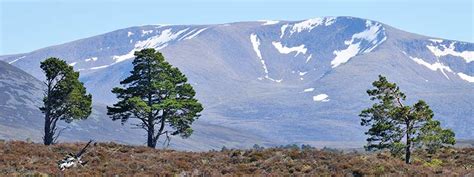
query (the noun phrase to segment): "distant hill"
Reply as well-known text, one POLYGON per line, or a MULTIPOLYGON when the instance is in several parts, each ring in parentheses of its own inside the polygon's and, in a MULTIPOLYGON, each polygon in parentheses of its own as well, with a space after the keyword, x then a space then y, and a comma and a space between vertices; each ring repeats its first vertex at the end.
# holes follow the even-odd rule
POLYGON ((41 132, 38 128, 42 126, 38 124, 39 122, 41 113, 38 109, 42 102, 42 91, 43 85, 39 80, 25 72, 0 60, 0 139, 20 139, 24 140, 30 137, 34 137, 41 132))

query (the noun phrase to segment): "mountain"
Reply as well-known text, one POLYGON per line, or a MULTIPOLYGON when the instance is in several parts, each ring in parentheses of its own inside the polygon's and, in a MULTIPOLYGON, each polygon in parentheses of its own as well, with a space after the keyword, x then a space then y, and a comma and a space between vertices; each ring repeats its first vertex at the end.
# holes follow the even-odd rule
MULTIPOLYGON (((351 17, 323 17, 299 21, 263 21, 208 25, 152 25, 126 28, 104 34, 38 50, 29 53, 0 57, 3 60, 25 71, 39 79, 43 78, 39 65, 40 61, 51 56, 62 58, 81 72, 81 79, 92 94, 96 104, 112 104, 115 99, 110 90, 129 74, 134 51, 152 47, 162 52, 167 60, 186 74, 197 92, 197 98, 206 106, 202 116, 196 123, 231 129, 244 134, 257 136, 271 144, 305 143, 317 146, 358 147, 365 143, 364 128, 360 126, 358 115, 362 109, 371 105, 366 92, 379 74, 387 76, 389 80, 397 83, 408 96, 408 102, 413 103, 419 99, 425 100, 434 110, 436 119, 455 131, 458 138, 474 138, 474 131, 470 125, 474 124, 473 114, 474 82, 474 43, 441 39, 409 33, 375 21, 351 17)), ((220 134, 216 131, 201 140, 205 142, 220 134)), ((237 136, 228 136, 228 142, 233 142, 237 136)), ((134 139, 123 138, 123 142, 133 142, 134 139)), ((196 127, 196 131, 206 131, 204 127, 196 127)))
POLYGON ((33 127, 26 127, 23 125, 27 125, 37 116, 41 114, 38 108, 41 104, 41 100, 42 91, 41 93, 42 83, 34 77, 21 70, 2 61, 0 61, 0 134, 0 139, 5 139, 16 138, 25 139, 28 137, 33 136, 35 131, 33 127), (18 129, 22 127, 22 130, 18 129))

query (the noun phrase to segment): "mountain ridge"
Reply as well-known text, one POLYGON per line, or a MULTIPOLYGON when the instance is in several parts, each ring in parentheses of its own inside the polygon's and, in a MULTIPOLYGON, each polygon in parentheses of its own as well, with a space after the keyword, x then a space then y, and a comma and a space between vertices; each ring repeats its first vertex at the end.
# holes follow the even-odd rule
POLYGON ((80 41, 80 40, 84 40, 98 36, 105 35, 105 34, 133 28, 137 28, 155 26, 202 26, 223 25, 227 25, 242 23, 263 23, 271 21, 278 21, 279 23, 286 22, 299 22, 314 18, 337 17, 357 18, 369 20, 382 24, 386 27, 392 28, 401 31, 425 38, 434 38, 459 42, 466 43, 473 43, 468 41, 458 40, 451 39, 425 35, 424 34, 406 31, 401 28, 389 25, 386 23, 376 20, 366 18, 362 18, 353 16, 325 16, 321 17, 315 17, 306 19, 294 20, 281 19, 279 20, 254 20, 238 21, 223 23, 196 24, 146 24, 127 27, 100 33, 96 34, 92 34, 91 36, 78 39, 74 39, 66 42, 62 42, 57 44, 53 44, 47 47, 39 48, 29 52, 16 53, 6 54, 0 55, 0 60, 3 60, 3 58, 8 57, 25 54, 52 47, 58 46, 80 41))

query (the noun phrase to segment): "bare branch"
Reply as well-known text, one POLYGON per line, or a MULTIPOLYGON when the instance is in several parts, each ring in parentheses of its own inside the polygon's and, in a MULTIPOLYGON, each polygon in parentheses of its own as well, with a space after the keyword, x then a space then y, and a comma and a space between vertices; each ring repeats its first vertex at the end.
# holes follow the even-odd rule
MULTIPOLYGON (((57 140, 63 131, 69 128, 69 126, 65 127, 60 130, 59 131, 55 137, 53 137, 53 142, 51 143, 56 144, 57 142, 57 140)), ((53 136, 54 134, 55 133, 57 128, 56 127, 53 131, 53 136)))
POLYGON ((166 134, 166 138, 163 143, 164 148, 168 148, 171 140, 171 138, 168 133, 168 131, 165 131, 164 134, 166 134))
POLYGON ((86 151, 87 148, 93 140, 90 140, 82 150, 81 148, 81 152, 80 150, 76 155, 76 158, 78 158, 82 156, 86 151))

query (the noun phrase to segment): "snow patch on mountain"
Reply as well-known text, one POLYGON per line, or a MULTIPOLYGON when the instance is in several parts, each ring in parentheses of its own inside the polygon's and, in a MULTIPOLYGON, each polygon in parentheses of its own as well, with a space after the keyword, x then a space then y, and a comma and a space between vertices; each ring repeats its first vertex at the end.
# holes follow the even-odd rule
POLYGON ((141 49, 146 48, 150 48, 161 49, 167 46, 168 45, 167 42, 169 42, 175 39, 181 34, 187 31, 189 28, 182 30, 179 31, 175 33, 172 32, 170 27, 170 29, 163 30, 160 35, 157 35, 147 39, 143 41, 138 41, 135 45, 136 48, 140 48, 141 49))
POLYGON ((183 35, 178 39, 179 41, 183 40, 188 37, 190 36, 197 31, 197 29, 193 29, 189 31, 183 35))
POLYGON ((331 61, 332 69, 348 61, 353 57, 357 55, 370 52, 386 40, 385 30, 381 24, 377 23, 367 20, 366 23, 366 30, 352 35, 352 39, 344 41, 344 45, 348 45, 346 49, 338 50, 333 51, 335 58, 331 61), (366 41, 370 44, 366 46, 361 46, 363 41, 366 41), (382 39, 379 38, 383 35, 382 39))
POLYGON ((325 22, 325 26, 329 26, 336 22, 337 18, 335 17, 326 17, 325 22))
POLYGON ((431 41, 435 43, 441 43, 444 41, 440 39, 428 39, 431 41))
POLYGON ((303 92, 310 92, 314 91, 314 88, 306 88, 308 89, 304 89, 303 92))
POLYGON ((155 27, 156 29, 160 28, 170 26, 176 25, 174 24, 154 24, 157 26, 155 27))
MULTIPOLYGON (((259 58, 265 73, 264 77, 265 78, 272 81, 278 82, 278 83, 282 81, 283 80, 277 80, 270 77, 269 78, 269 73, 267 67, 265 63, 265 61, 262 56, 259 47, 261 45, 260 40, 257 35, 252 33, 250 36, 250 40, 252 44, 253 49, 255 52, 258 58, 259 58)), ((259 78, 257 79, 262 80, 263 78, 259 78)))
POLYGON ((324 19, 322 18, 312 18, 314 19, 310 19, 294 24, 290 32, 292 34, 296 32, 298 32, 298 33, 306 30, 310 32, 311 30, 320 25, 324 23, 324 19))
POLYGON ((90 70, 94 70, 106 68, 112 65, 113 64, 109 65, 101 65, 103 66, 94 67, 90 68, 90 70))
POLYGON ((471 83, 474 83, 474 76, 470 76, 466 74, 460 72, 456 74, 462 79, 471 83))
POLYGON ((280 21, 270 20, 260 20, 260 22, 265 22, 261 25, 265 26, 268 25, 272 25, 280 23, 278 22, 280 21))
POLYGON ((193 39, 194 38, 204 31, 208 29, 209 28, 203 28, 201 29, 189 36, 188 36, 185 38, 183 39, 186 40, 193 39))
POLYGON ((141 34, 142 37, 148 34, 150 34, 154 31, 152 30, 142 30, 142 36, 141 34))
POLYGON ((286 30, 289 26, 288 24, 284 24, 286 25, 282 25, 280 29, 280 30, 281 33, 280 38, 283 38, 284 35, 286 30))
POLYGON ((97 61, 98 59, 98 57, 90 57, 92 58, 88 58, 83 61, 87 62, 92 61, 97 61))
POLYGON ((323 17, 319 18, 316 18, 310 19, 297 23, 295 23, 292 27, 290 31, 290 34, 292 34, 296 32, 298 33, 303 31, 307 31, 310 32, 310 31, 318 26, 323 25, 328 26, 334 23, 336 19, 337 18, 331 17, 323 17))
POLYGON ((305 31, 311 32, 311 30, 321 25, 328 26, 329 26, 336 22, 337 18, 335 17, 322 17, 320 18, 315 18, 302 21, 289 25, 291 24, 288 24, 282 25, 280 29, 280 38, 283 38, 287 29, 290 28, 289 32, 291 36, 294 33, 299 33, 305 31))
POLYGON ((114 61, 115 59, 115 63, 118 63, 134 57, 134 52, 139 50, 136 49, 134 49, 132 50, 128 53, 124 55, 115 56, 111 57, 113 58, 114 61))
POLYGON ((299 46, 293 47, 289 47, 283 46, 281 42, 279 42, 273 41, 272 43, 275 48, 281 53, 284 54, 288 54, 292 52, 296 52, 295 56, 296 56, 301 53, 304 54, 306 54, 307 50, 305 47, 305 45, 303 44, 299 46))
POLYGON ((458 52, 460 51, 455 51, 455 46, 454 46, 456 42, 452 42, 449 46, 450 47, 446 47, 446 45, 440 45, 436 46, 432 45, 428 45, 426 46, 435 56, 439 57, 443 56, 450 55, 463 58, 466 62, 467 63, 474 61, 474 51, 466 51, 458 52))
POLYGON ((348 43, 352 43, 357 39, 362 39, 367 41, 372 42, 377 38, 380 31, 383 30, 382 25, 377 23, 375 25, 372 21, 368 20, 366 22, 366 27, 370 28, 366 30, 359 33, 357 33, 353 35, 351 41, 348 43))
POLYGON ((27 56, 24 56, 17 58, 9 62, 8 63, 8 64, 12 64, 16 62, 21 59, 25 58, 27 56))
POLYGON ((158 35, 149 38, 145 40, 136 42, 134 49, 133 49, 128 53, 124 55, 112 56, 115 61, 115 63, 118 63, 123 61, 134 57, 134 52, 146 48, 154 48, 158 50, 159 50, 167 46, 169 42, 174 40, 179 37, 182 33, 186 32, 189 28, 184 29, 179 31, 175 33, 173 33, 171 28, 164 30, 158 35))
POLYGON ((410 58, 417 63, 426 67, 431 70, 435 71, 440 70, 447 79, 449 79, 445 71, 453 73, 453 71, 447 66, 440 62, 439 61, 432 64, 429 63, 420 58, 409 56, 409 58, 410 58))
POLYGON ((306 63, 307 63, 311 60, 312 56, 312 54, 310 54, 307 58, 305 62, 306 63))
POLYGON ((250 40, 252 44, 253 48, 259 59, 262 59, 261 53, 259 49, 260 43, 260 41, 256 34, 251 34, 250 36, 250 40))
POLYGON ((318 94, 320 95, 313 96, 313 101, 322 102, 326 102, 330 101, 329 96, 326 94, 318 94))
POLYGON ((135 33, 129 31, 127 34, 127 37, 129 37, 135 33))
POLYGON ((351 44, 345 49, 337 51, 339 50, 337 50, 332 53, 335 55, 337 56, 331 61, 332 68, 334 68, 340 65, 341 64, 345 63, 351 58, 355 56, 359 53, 360 47, 359 48, 360 43, 355 43, 357 44, 351 44))

